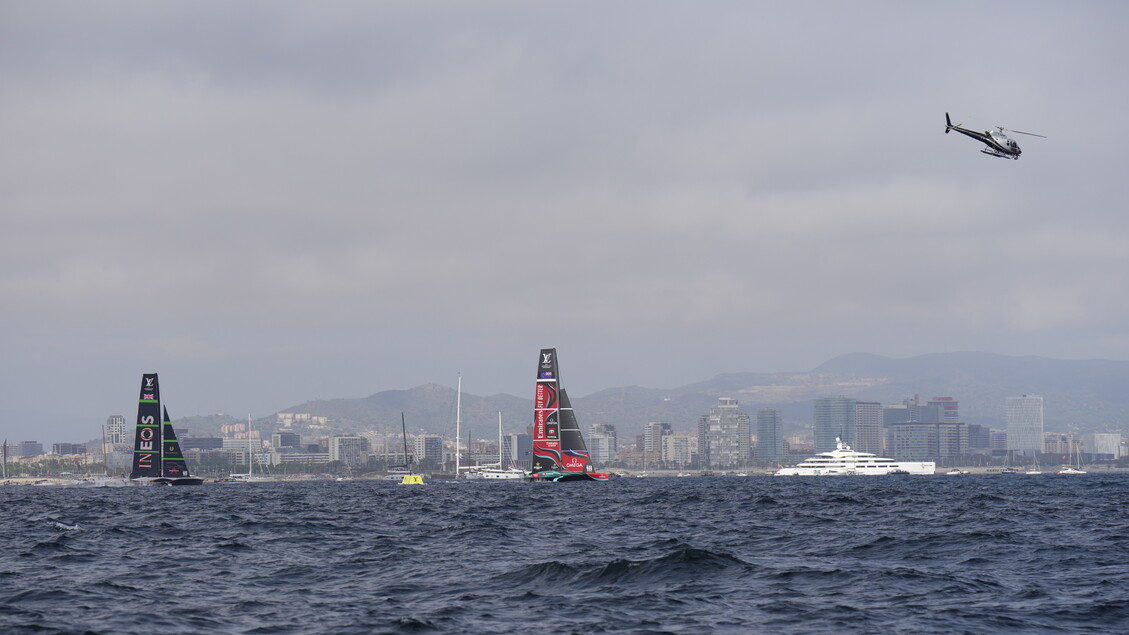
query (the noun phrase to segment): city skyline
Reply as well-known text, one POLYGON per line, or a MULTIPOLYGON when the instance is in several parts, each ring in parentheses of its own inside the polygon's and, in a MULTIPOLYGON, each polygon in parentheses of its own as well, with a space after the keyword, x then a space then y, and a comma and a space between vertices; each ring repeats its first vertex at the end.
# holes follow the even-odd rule
MULTIPOLYGON (((1021 391, 1001 390, 1004 385, 1042 386, 1041 392, 1057 395, 1047 403, 1048 429, 1106 431, 1123 428, 1123 412, 1117 391, 1096 402, 1095 385, 1113 386, 1112 379, 1129 376, 1129 363, 1111 373, 1109 363, 1077 363, 975 354, 952 354, 899 360, 870 356, 849 356, 831 361, 810 373, 794 373, 718 375, 711 380, 668 391, 663 389, 615 388, 577 399, 584 425, 617 423, 629 429, 656 418, 679 423, 683 432, 692 432, 701 414, 722 394, 744 394, 753 409, 766 406, 783 408, 791 424, 814 423, 810 403, 829 398, 844 385, 865 388, 858 378, 864 377, 885 396, 864 390, 855 394, 855 416, 863 423, 856 432, 867 436, 865 441, 855 438, 854 447, 874 446, 874 432, 863 432, 876 423, 860 417, 859 410, 871 403, 875 406, 909 404, 914 408, 938 408, 938 420, 958 417, 957 403, 963 400, 942 394, 965 395, 973 389, 978 407, 964 408, 965 421, 1006 429, 1006 401, 1021 391), (936 368, 945 368, 965 382, 939 385, 923 396, 920 384, 935 384, 936 368), (882 376, 889 372, 905 373, 902 379, 882 376), (996 386, 997 377, 1017 377, 996 386), (633 395, 629 402, 623 402, 623 389, 633 395), (671 419, 671 406, 683 415, 671 419), (827 384, 821 389, 814 378, 821 378, 827 384), (778 398, 791 394, 784 404, 778 398), (789 384, 805 390, 797 393, 789 384), (984 401, 984 395, 1000 395, 984 401), (633 411, 636 418, 622 416, 633 411), (1108 416, 1091 417, 1105 411, 1108 416), (913 377, 930 377, 927 382, 913 377)), ((384 391, 359 399, 340 398, 297 405, 255 420, 312 416, 324 424, 328 418, 386 426, 406 408, 416 430, 441 420, 440 428, 453 422, 458 394, 454 386, 425 385, 406 391, 384 391)), ((504 412, 507 430, 523 429, 529 424, 531 399, 503 394, 485 397, 464 392, 464 428, 485 427, 488 438, 495 433, 498 412, 504 412)), ((100 424, 87 423, 68 431, 56 426, 36 428, 45 443, 98 439, 100 424)), ((205 425, 219 417, 240 428, 245 417, 214 413, 201 417, 174 417, 174 421, 197 420, 205 425)), ((25 440, 33 427, 14 427, 7 438, 25 440)), ((112 437, 117 426, 107 421, 106 432, 112 437)), ((132 433, 132 413, 123 418, 132 433)))
MULTIPOLYGON (((965 423, 959 412, 959 402, 951 397, 936 397, 923 404, 919 398, 888 405, 839 397, 815 400, 812 446, 805 445, 802 434, 789 434, 789 450, 785 453, 780 409, 762 408, 757 411, 755 436, 750 445, 750 418, 733 399, 720 398, 699 421, 697 434, 676 433, 671 423, 650 421, 624 439, 625 456, 618 455, 616 427, 606 423, 590 424, 587 439, 593 462, 646 470, 648 455, 653 469, 684 469, 693 463, 703 470, 722 469, 746 471, 750 458, 760 463, 794 462, 801 456, 819 452, 820 431, 837 433, 837 440, 865 437, 862 429, 876 423, 874 434, 883 440, 868 450, 854 449, 901 460, 938 460, 983 466, 994 457, 1002 462, 1041 453, 1050 455, 1084 453, 1093 460, 1115 460, 1123 455, 1121 434, 1087 432, 1079 436, 1042 431, 1042 399, 1037 395, 1007 397, 1008 430, 989 430, 980 425, 965 423), (853 427, 849 413, 855 412, 853 427)), ((380 467, 369 461, 400 460, 401 434, 371 429, 345 434, 321 417, 279 413, 280 428, 267 439, 244 423, 221 426, 221 437, 191 436, 181 429, 177 433, 192 462, 217 469, 223 465, 247 465, 252 453, 263 465, 305 465, 308 470, 321 465, 380 467)), ((130 455, 131 443, 110 440, 109 435, 100 449, 91 451, 86 444, 56 443, 48 453, 40 442, 28 441, 7 444, 5 455, 21 462, 56 461, 52 456, 82 455, 82 465, 101 461, 102 451, 112 452, 119 462, 130 455)), ((420 469, 446 472, 455 463, 455 439, 446 433, 422 430, 407 436, 420 469)), ((502 453, 502 429, 497 439, 468 440, 465 465, 472 465, 471 455, 497 466, 502 453)), ((533 436, 528 432, 505 435, 506 448, 528 446, 533 436)), ((109 417, 107 429, 121 427, 121 417, 109 417)))

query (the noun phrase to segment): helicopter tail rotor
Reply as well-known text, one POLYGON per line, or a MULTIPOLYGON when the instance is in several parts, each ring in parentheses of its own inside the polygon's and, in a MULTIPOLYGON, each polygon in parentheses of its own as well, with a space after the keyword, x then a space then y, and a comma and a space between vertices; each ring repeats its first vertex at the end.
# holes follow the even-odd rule
POLYGON ((950 114, 946 112, 946 123, 945 134, 948 134, 952 127, 951 120, 949 115, 950 114))

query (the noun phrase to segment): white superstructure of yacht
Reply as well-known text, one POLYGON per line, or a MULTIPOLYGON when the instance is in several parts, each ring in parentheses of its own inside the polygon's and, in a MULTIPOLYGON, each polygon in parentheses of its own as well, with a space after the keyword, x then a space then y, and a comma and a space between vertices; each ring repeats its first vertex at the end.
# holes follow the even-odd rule
POLYGON ((837 448, 830 452, 824 452, 809 458, 793 467, 781 467, 774 475, 779 476, 817 476, 905 474, 918 475, 935 474, 936 470, 935 461, 899 461, 888 458, 878 457, 874 454, 853 451, 848 444, 837 438, 837 448))
POLYGON ((523 470, 513 467, 504 469, 493 466, 487 467, 474 467, 464 468, 465 478, 469 480, 514 480, 523 479, 529 476, 523 470))

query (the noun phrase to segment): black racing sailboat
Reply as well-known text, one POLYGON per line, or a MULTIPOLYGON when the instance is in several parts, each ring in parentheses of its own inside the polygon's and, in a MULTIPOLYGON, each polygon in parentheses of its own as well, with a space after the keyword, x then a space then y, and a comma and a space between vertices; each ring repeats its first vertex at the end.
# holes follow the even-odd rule
POLYGON ((610 474, 595 472, 578 423, 567 394, 560 384, 556 353, 556 348, 541 349, 538 365, 535 398, 532 472, 529 478, 534 481, 607 481, 610 474))
POLYGON ((139 485, 201 485, 204 479, 191 476, 166 409, 162 411, 157 373, 143 374, 140 394, 130 482, 139 485))

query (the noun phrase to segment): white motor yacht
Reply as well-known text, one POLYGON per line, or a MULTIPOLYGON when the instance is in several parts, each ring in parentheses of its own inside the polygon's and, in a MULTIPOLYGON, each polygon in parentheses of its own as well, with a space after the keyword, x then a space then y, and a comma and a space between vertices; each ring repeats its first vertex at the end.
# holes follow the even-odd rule
POLYGON ((793 467, 782 467, 774 473, 778 476, 826 476, 849 475, 879 475, 900 474, 923 475, 936 473, 936 463, 931 461, 900 461, 888 458, 879 457, 874 454, 855 451, 847 444, 837 437, 837 448, 830 452, 824 452, 809 458, 793 467))

